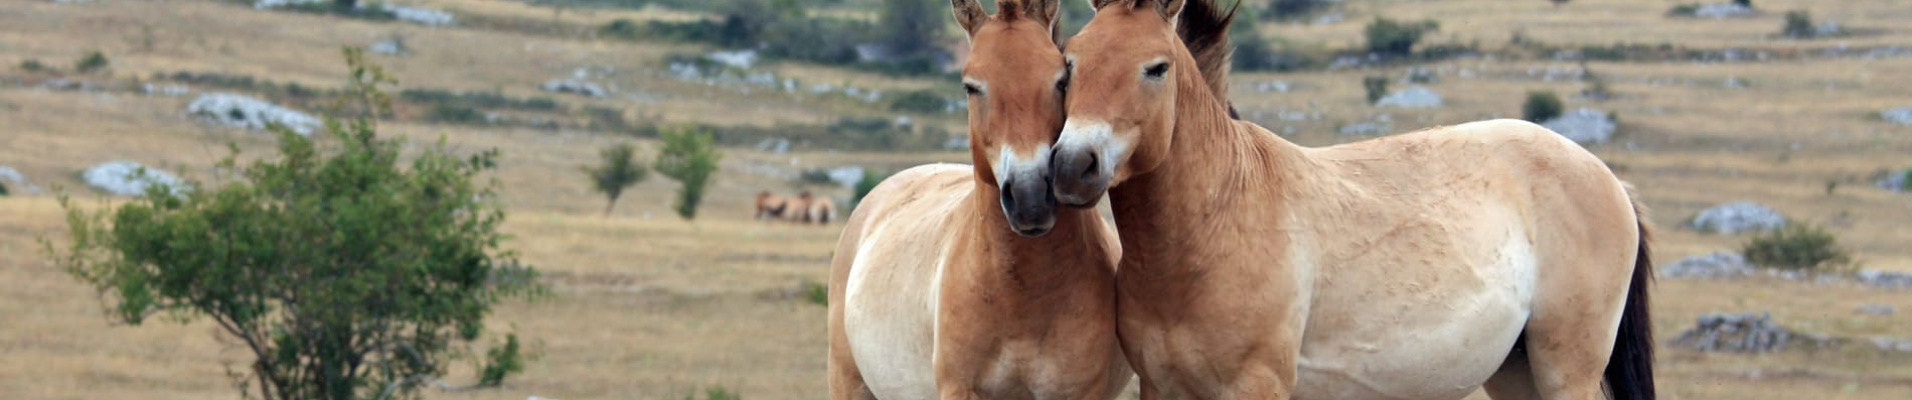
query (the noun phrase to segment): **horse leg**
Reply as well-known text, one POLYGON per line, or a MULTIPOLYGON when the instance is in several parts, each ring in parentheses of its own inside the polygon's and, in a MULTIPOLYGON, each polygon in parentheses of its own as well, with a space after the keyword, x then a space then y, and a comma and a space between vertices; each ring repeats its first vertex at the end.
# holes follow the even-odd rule
POLYGON ((875 396, 871 392, 860 373, 859 369, 849 351, 847 336, 841 329, 835 329, 830 332, 831 347, 826 360, 830 400, 875 400, 875 396))
POLYGON ((1507 358, 1496 372, 1485 382, 1484 388, 1490 398, 1494 400, 1538 400, 1542 399, 1535 385, 1534 376, 1523 345, 1517 344, 1514 351, 1510 352, 1507 358))
MULTIPOLYGON (((1603 388, 1604 374, 1614 347, 1626 293, 1624 280, 1611 285, 1583 285, 1589 281, 1601 281, 1596 277, 1585 277, 1576 284, 1554 285, 1561 290, 1539 292, 1553 294, 1535 299, 1535 311, 1528 324, 1525 336, 1533 383, 1543 400, 1598 400, 1606 398, 1603 388)), ((1596 270, 1595 266, 1561 268, 1561 270, 1596 270)))

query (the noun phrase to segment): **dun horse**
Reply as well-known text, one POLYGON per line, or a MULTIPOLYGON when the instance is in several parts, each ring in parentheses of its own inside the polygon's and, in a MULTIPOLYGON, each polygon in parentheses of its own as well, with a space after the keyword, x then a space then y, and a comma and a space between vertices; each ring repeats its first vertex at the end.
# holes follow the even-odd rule
POLYGON ((1113 233, 1092 210, 1057 209, 1048 183, 1049 147, 1062 127, 1064 63, 1053 37, 1059 5, 1052 0, 1001 0, 997 16, 986 15, 976 0, 952 0, 955 16, 975 46, 964 68, 964 85, 969 93, 972 166, 928 165, 903 171, 879 184, 851 214, 833 259, 828 297, 830 350, 826 366, 832 399, 1112 399, 1132 375, 1118 347, 1114 324, 1114 264, 1120 255, 1113 233))
POLYGON ((1603 382, 1616 399, 1653 399, 1647 289, 1650 276, 1646 222, 1626 186, 1596 156, 1545 128, 1517 120, 1477 122, 1325 148, 1301 148, 1255 125, 1228 118, 1221 82, 1194 73, 1195 56, 1177 39, 1177 30, 1223 31, 1230 17, 1202 0, 1093 0, 1097 15, 1069 44, 1065 56, 1072 68, 1065 127, 1052 156, 1058 202, 1066 206, 1087 206, 1110 195, 1124 253, 1118 273, 1118 327, 1124 350, 1141 377, 1143 399, 1460 399, 1483 385, 1494 399, 1590 400, 1603 397, 1603 382))

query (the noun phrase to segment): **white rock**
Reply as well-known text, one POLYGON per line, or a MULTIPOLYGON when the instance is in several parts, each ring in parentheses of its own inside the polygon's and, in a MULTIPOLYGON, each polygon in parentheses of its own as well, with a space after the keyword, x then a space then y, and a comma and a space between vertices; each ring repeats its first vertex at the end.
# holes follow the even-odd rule
POLYGON ((332 0, 257 0, 254 4, 255 9, 260 9, 260 10, 276 8, 295 5, 327 2, 332 0))
POLYGON ((147 189, 154 184, 164 184, 170 186, 173 194, 178 195, 188 188, 183 181, 163 171, 148 169, 137 163, 129 161, 114 161, 98 165, 83 172, 82 178, 87 184, 113 194, 127 196, 137 196, 145 194, 147 189))
POLYGON ((1386 133, 1390 128, 1388 124, 1384 122, 1360 122, 1341 126, 1337 131, 1343 135, 1378 135, 1386 133))
POLYGON ((306 114, 249 97, 227 93, 213 93, 200 96, 189 104, 187 110, 188 114, 200 116, 221 124, 258 130, 266 128, 270 124, 277 124, 285 127, 302 136, 309 136, 323 125, 321 121, 306 114))
POLYGON ((1719 205, 1700 212, 1687 224, 1693 229, 1703 232, 1721 234, 1733 234, 1776 229, 1786 226, 1787 221, 1784 216, 1768 207, 1748 201, 1741 201, 1719 205))
POLYGON ((1388 94, 1378 101, 1375 105, 1385 107, 1410 108, 1434 108, 1442 106, 1443 100, 1439 94, 1422 86, 1413 86, 1406 89, 1388 94))
POLYGON ((847 188, 854 190, 856 184, 862 180, 867 170, 860 166, 845 166, 829 169, 827 172, 830 179, 847 188))
POLYGON ((1737 278, 1752 274, 1754 270, 1744 257, 1736 252, 1724 251, 1719 251, 1713 253, 1685 258, 1672 264, 1659 267, 1657 272, 1660 276, 1670 278, 1699 278, 1716 279, 1737 278))
POLYGON ((388 38, 373 43, 366 48, 375 54, 390 55, 400 55, 409 54, 410 50, 400 38, 388 38))
POLYGON ((1716 19, 1741 17, 1754 15, 1754 10, 1748 7, 1732 3, 1710 3, 1699 5, 1694 12, 1694 16, 1701 18, 1711 18, 1716 19))
POLYGON ((1881 117, 1886 120, 1901 125, 1905 125, 1912 126, 1912 106, 1886 110, 1881 113, 1881 117))
POLYGON ((708 53, 705 57, 709 60, 735 68, 742 69, 751 69, 758 57, 756 50, 739 50, 737 51, 724 51, 708 53))
POLYGON ((455 17, 448 12, 431 9, 415 7, 384 5, 384 9, 392 14, 396 19, 427 26, 440 27, 454 25, 455 17))
POLYGON ((1546 121, 1542 125, 1549 129, 1578 143, 1585 144, 1600 144, 1609 141, 1617 128, 1616 124, 1602 111, 1588 108, 1580 108, 1568 112, 1554 119, 1546 121))
POLYGON ((9 195, 34 194, 40 193, 39 188, 35 186, 22 174, 10 167, 0 166, 0 183, 3 183, 9 190, 9 195))
POLYGON ((559 79, 546 82, 540 86, 541 90, 563 93, 571 93, 583 95, 590 97, 604 97, 609 93, 604 89, 595 83, 574 79, 559 79))

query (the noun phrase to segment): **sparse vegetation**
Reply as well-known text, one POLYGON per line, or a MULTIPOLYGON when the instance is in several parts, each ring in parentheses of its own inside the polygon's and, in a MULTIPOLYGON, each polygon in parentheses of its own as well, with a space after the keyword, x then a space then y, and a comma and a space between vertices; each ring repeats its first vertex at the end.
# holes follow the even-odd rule
POLYGON ((806 168, 799 173, 798 180, 798 184, 813 185, 828 185, 834 183, 827 169, 819 168, 806 168))
POLYGON ((1289 20, 1308 16, 1327 8, 1331 1, 1325 0, 1269 0, 1269 6, 1259 15, 1265 19, 1289 20))
MULTIPOLYGON (((741 396, 737 393, 731 392, 723 386, 719 385, 706 388, 704 400, 742 400, 741 396)), ((686 396, 684 400, 698 400, 694 393, 686 396)))
POLYGON ((1561 98, 1555 93, 1551 91, 1529 91, 1523 106, 1522 119, 1536 123, 1542 123, 1560 117, 1564 112, 1564 104, 1561 98))
MULTIPOLYGON (((1275 70, 1279 68, 1279 57, 1272 51, 1270 42, 1261 35, 1258 26, 1258 19, 1245 16, 1238 16, 1232 20, 1229 30, 1230 44, 1234 46, 1234 52, 1231 56, 1231 67, 1236 70, 1245 71, 1264 71, 1275 70)), ((1252 14, 1252 11, 1244 10, 1240 12, 1252 14)))
POLYGON ((1415 22, 1403 22, 1380 17, 1376 17, 1364 30, 1368 51, 1386 56, 1407 56, 1412 55, 1414 46, 1419 43, 1425 34, 1438 30, 1439 25, 1436 21, 1426 20, 1415 22))
POLYGON ((105 69, 111 64, 101 51, 91 51, 78 60, 75 64, 74 70, 79 73, 85 74, 99 71, 105 69))
MULTIPOLYGON (((102 293, 114 320, 136 326, 157 315, 214 320, 219 332, 256 358, 234 376, 245 395, 271 399, 338 399, 411 397, 417 389, 436 384, 451 362, 466 359, 485 332, 485 318, 500 300, 537 291, 536 271, 518 263, 513 252, 501 249, 503 212, 495 201, 495 186, 478 184, 477 178, 495 168, 496 150, 468 156, 453 154, 443 145, 401 158, 402 142, 378 137, 372 111, 327 124, 328 146, 280 127, 273 128, 281 140, 275 156, 240 166, 237 147, 218 167, 233 182, 176 196, 165 185, 155 185, 144 198, 93 214, 64 199, 69 231, 63 248, 43 240, 44 249, 56 265, 102 293)), ((386 106, 378 86, 390 82, 378 67, 364 63, 360 52, 346 51, 352 73, 346 101, 371 111, 386 106)), ((483 385, 495 385, 523 367, 514 335, 482 356, 483 385)))
POLYGON ((803 283, 806 299, 809 303, 821 306, 828 306, 828 289, 827 285, 806 281, 803 283))
POLYGON ((625 189, 635 186, 648 178, 649 170, 635 159, 636 145, 626 142, 622 142, 600 151, 600 164, 592 167, 584 167, 583 170, 591 180, 593 190, 606 196, 608 201, 604 213, 610 216, 617 201, 625 189))
POLYGON ((942 114, 949 110, 950 101, 939 95, 937 91, 925 89, 905 91, 890 97, 889 106, 891 111, 905 112, 925 114, 942 114))
POLYGON ((1388 92, 1389 79, 1385 76, 1373 75, 1375 76, 1367 76, 1363 78, 1363 84, 1365 91, 1367 100, 1369 104, 1377 104, 1388 92))
POLYGON ((1581 92, 1581 96, 1594 101, 1604 101, 1612 98, 1613 94, 1607 80, 1604 75, 1591 70, 1583 60, 1581 64, 1582 74, 1581 80, 1587 85, 1581 92))
POLYGON ((888 177, 889 173, 880 173, 877 171, 865 168, 861 179, 854 185, 851 203, 851 209, 860 204, 863 198, 886 178, 888 177))
POLYGON ((0 182, 0 197, 8 196, 10 193, 8 188, 4 182, 0 182))
POLYGON ((1808 269, 1815 270, 1841 266, 1850 262, 1850 257, 1846 250, 1839 246, 1834 235, 1819 227, 1803 223, 1794 223, 1782 228, 1762 232, 1752 238, 1742 247, 1742 251, 1749 262, 1760 266, 1785 269, 1808 269))
POLYGON ((1781 36, 1794 39, 1811 39, 1818 36, 1818 32, 1813 23, 1809 12, 1802 10, 1793 10, 1785 13, 1784 20, 1781 36))
POLYGON ((24 60, 19 66, 19 69, 26 72, 49 72, 53 70, 40 61, 35 59, 24 60))
POLYGON ((711 133, 702 129, 690 128, 680 128, 661 131, 664 146, 656 160, 654 169, 663 175, 681 183, 676 202, 675 211, 685 220, 694 219, 698 208, 708 187, 709 180, 715 173, 721 156, 713 142, 711 133))

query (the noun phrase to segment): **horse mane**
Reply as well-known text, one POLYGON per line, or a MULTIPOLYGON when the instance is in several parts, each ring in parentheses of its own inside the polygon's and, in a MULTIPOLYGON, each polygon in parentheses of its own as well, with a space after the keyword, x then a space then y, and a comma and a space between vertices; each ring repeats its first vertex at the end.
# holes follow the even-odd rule
POLYGON ((1231 63, 1232 46, 1228 37, 1228 29, 1239 8, 1241 1, 1237 0, 1234 6, 1224 10, 1209 0, 1185 0, 1176 28, 1178 35, 1193 57, 1204 80, 1208 84, 1213 96, 1227 106, 1232 118, 1237 114, 1227 96, 1227 77, 1231 63))

